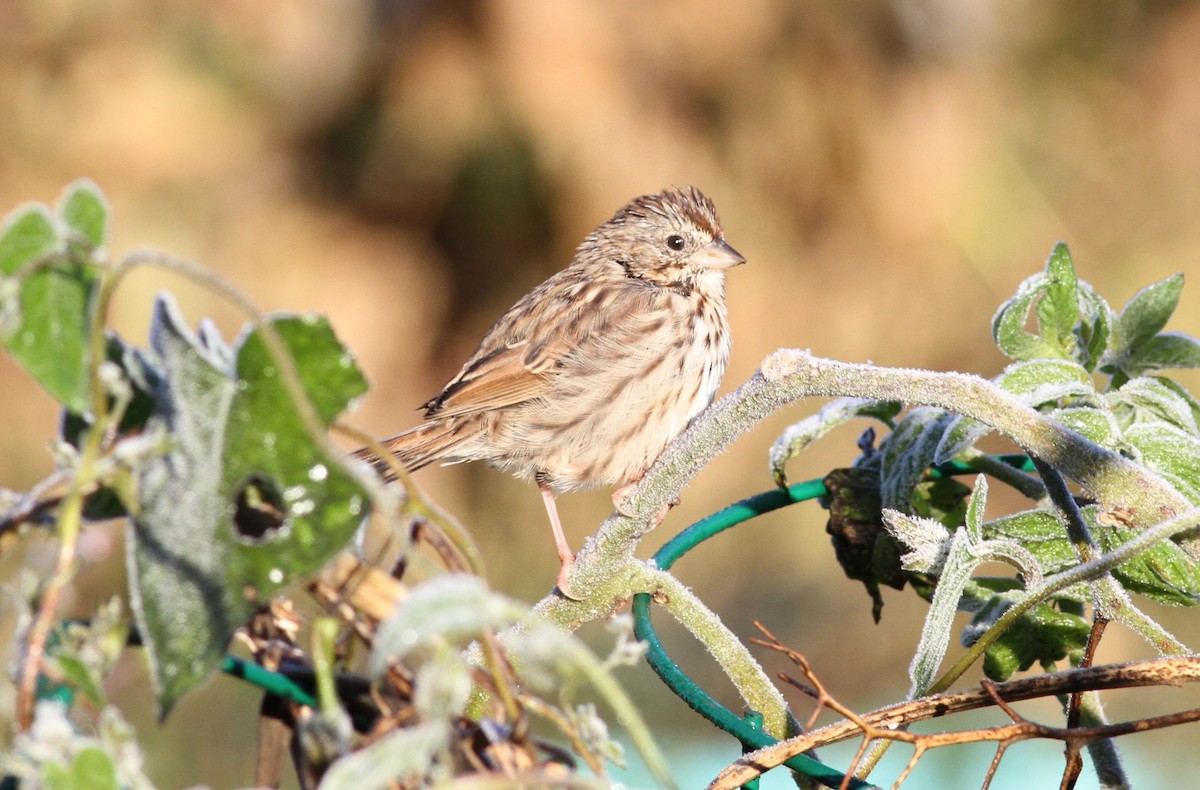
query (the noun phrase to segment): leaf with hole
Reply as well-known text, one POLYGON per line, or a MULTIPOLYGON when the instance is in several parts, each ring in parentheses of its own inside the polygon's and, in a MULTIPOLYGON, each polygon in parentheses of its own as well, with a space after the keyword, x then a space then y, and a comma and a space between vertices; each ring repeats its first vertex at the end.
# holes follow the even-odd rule
MULTIPOLYGON (((311 435, 283 382, 278 363, 269 353, 260 327, 243 338, 237 347, 237 392, 231 405, 224 455, 223 490, 235 506, 232 521, 236 538, 228 572, 230 583, 252 588, 263 597, 290 580, 315 571, 350 541, 369 504, 366 492, 318 438, 311 435)), ((365 391, 367 386, 352 357, 336 338, 326 319, 307 316, 274 318, 271 323, 293 360, 302 389, 310 395, 321 429, 365 391)))

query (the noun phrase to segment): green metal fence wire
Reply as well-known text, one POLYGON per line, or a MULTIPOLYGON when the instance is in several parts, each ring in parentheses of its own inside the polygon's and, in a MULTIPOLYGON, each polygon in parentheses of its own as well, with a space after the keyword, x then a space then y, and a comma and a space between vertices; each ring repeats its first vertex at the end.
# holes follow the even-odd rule
MULTIPOLYGON (((671 691, 703 717, 738 740, 745 749, 756 749, 775 744, 777 740, 713 699, 670 659, 652 626, 650 618, 651 595, 642 593, 634 596, 632 607, 637 638, 647 644, 646 660, 671 691)), ((820 480, 812 480, 756 495, 728 507, 693 524, 666 543, 651 559, 660 569, 667 570, 684 554, 704 541, 723 531, 757 516, 795 503, 812 500, 828 493, 820 480)), ((800 774, 827 786, 839 787, 846 778, 842 773, 806 755, 797 755, 783 764, 800 774)), ((865 790, 876 786, 852 777, 847 787, 865 790)))
POLYGON ((283 699, 301 705, 317 708, 317 701, 311 694, 286 675, 269 670, 256 663, 234 656, 226 655, 220 667, 221 671, 229 675, 243 680, 283 699))
MULTIPOLYGON (((651 595, 642 593, 634 596, 633 609, 636 636, 648 644, 647 661, 669 689, 703 717, 738 740, 746 750, 760 748, 778 742, 719 703, 705 692, 670 659, 653 629, 650 618, 651 595)), ((715 535, 755 517, 792 504, 820 498, 828 493, 821 480, 810 480, 756 495, 727 507, 689 526, 665 544, 653 555, 652 560, 660 569, 667 570, 684 554, 715 535)), ((842 774, 812 758, 800 755, 784 763, 791 770, 828 786, 839 786, 844 778, 842 774)), ((930 468, 930 476, 943 477, 975 473, 979 471, 966 463, 949 462, 930 468)), ((1024 455, 1000 455, 997 460, 1024 471, 1033 471, 1032 461, 1024 455)), ((851 779, 849 787, 867 789, 875 786, 857 779, 851 779)))

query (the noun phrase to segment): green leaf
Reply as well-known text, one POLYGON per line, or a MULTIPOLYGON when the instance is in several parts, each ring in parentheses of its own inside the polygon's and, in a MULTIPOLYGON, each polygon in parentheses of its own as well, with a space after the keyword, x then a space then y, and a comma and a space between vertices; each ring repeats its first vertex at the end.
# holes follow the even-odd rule
POLYGON ((230 636, 250 614, 254 605, 224 583, 232 552, 227 503, 222 488, 222 457, 229 410, 237 387, 230 373, 189 331, 173 301, 164 295, 157 301, 151 329, 151 345, 159 360, 163 377, 158 390, 158 408, 149 423, 167 429, 175 446, 169 454, 149 461, 140 471, 141 509, 130 528, 130 599, 155 683, 160 713, 163 717, 186 691, 199 683, 222 658, 230 636))
POLYGON ((960 453, 972 447, 994 429, 976 420, 959 415, 955 415, 936 448, 933 463, 938 464, 954 460, 960 453))
POLYGON ((107 235, 108 205, 98 187, 89 179, 81 179, 68 186, 60 200, 58 214, 67 226, 82 238, 90 249, 97 249, 103 246, 107 235))
POLYGON ((1028 278, 1019 285, 1016 294, 1001 305, 993 320, 993 339, 1001 351, 1012 359, 1020 361, 1061 356, 1058 349, 1039 335, 1026 331, 1032 309, 1046 286, 1046 277, 1044 273, 1038 273, 1028 278))
POLYGON ((22 268, 36 259, 48 255, 56 249, 57 238, 52 219, 41 205, 28 205, 17 209, 5 218, 3 229, 0 233, 0 275, 10 276, 19 273, 22 268))
POLYGON ((1159 334, 1141 343, 1130 352, 1123 368, 1128 375, 1134 376, 1159 370, 1178 369, 1190 369, 1200 367, 1200 340, 1184 334, 1171 332, 1159 334))
MULTIPOLYGON (((1193 606, 1200 602, 1200 568, 1177 544, 1165 539, 1113 570, 1114 575, 1126 589, 1146 596, 1164 604, 1180 606, 1193 606)), ((1118 526, 1098 525, 1092 531, 1097 543, 1104 552, 1110 552, 1138 535, 1138 530, 1118 526)))
POLYGON ((787 480, 784 468, 788 460, 797 455, 806 447, 836 427, 857 417, 874 417, 889 427, 894 426, 894 419, 902 409, 902 404, 895 402, 849 398, 841 398, 827 404, 816 413, 790 426, 777 438, 770 451, 770 465, 774 481, 781 487, 786 487, 787 480))
POLYGON ((965 516, 965 526, 973 542, 977 544, 983 540, 983 516, 986 508, 988 489, 987 478, 981 474, 976 477, 975 486, 968 501, 965 516))
POLYGON ((1023 546, 1032 553, 1047 574, 1054 573, 1078 564, 1078 555, 1067 539, 1065 529, 1054 510, 1050 508, 1040 508, 1012 514, 985 522, 982 531, 987 540, 1012 540, 1023 546))
POLYGON ((0 276, 20 278, 15 303, 4 297, 4 289, 13 287, 0 280, 0 339, 14 357, 54 398, 73 411, 84 413, 89 407, 87 370, 90 312, 98 280, 95 267, 71 261, 63 256, 53 220, 42 206, 20 208, 8 217, 0 236, 0 276))
POLYGON ((908 699, 914 699, 924 694, 932 683, 948 647, 954 620, 963 591, 978 563, 965 529, 959 529, 952 536, 938 582, 934 592, 918 644, 909 668, 911 684, 908 699))
POLYGON ((105 696, 97 675, 93 673, 78 655, 63 654, 54 657, 55 665, 62 675, 64 680, 85 696, 95 706, 100 709, 104 704, 105 696))
MULTIPOLYGON (((258 330, 245 337, 237 351, 238 392, 231 406, 225 449, 224 489, 228 501, 235 503, 233 518, 237 538, 229 572, 229 582, 241 588, 251 587, 264 596, 290 580, 317 570, 350 541, 367 508, 367 494, 359 482, 307 432, 258 330), (252 520, 242 521, 244 494, 258 489, 279 495, 273 503, 283 521, 261 533, 252 520)), ((294 361, 301 381, 323 423, 328 423, 368 388, 352 357, 336 339, 326 319, 313 317, 273 319, 272 323, 294 361)))
POLYGON ((101 748, 88 746, 82 749, 77 753, 69 767, 56 764, 47 764, 44 769, 43 780, 46 786, 52 790, 120 790, 116 770, 110 757, 101 748))
POLYGON ((1022 283, 1014 296, 1003 304, 993 319, 993 338, 1001 350, 1013 360, 1056 359, 1072 360, 1089 371, 1093 370, 1105 353, 1114 318, 1110 307, 1088 284, 1077 279, 1067 247, 1059 243, 1048 258, 1045 271, 1029 278, 1022 283), (1026 327, 1036 318, 1037 332, 1029 332, 1026 327))
POLYGON ((996 382, 1001 388, 1021 398, 1023 402, 1035 408, 1073 398, 1087 398, 1095 395, 1091 374, 1084 367, 1073 361, 1060 359, 1041 359, 1015 363, 1007 367, 996 382))
POLYGON ((1184 282, 1184 276, 1178 273, 1146 287, 1136 293, 1123 308, 1117 321, 1113 346, 1116 353, 1123 354, 1155 336, 1162 330, 1177 307, 1184 282))
POLYGON ((1200 437, 1163 423, 1138 423, 1125 430, 1125 441, 1137 451, 1142 462, 1160 474, 1194 504, 1200 504, 1200 437))
POLYGON ((1059 242, 1054 248, 1046 263, 1046 286, 1036 308, 1040 335, 1049 344, 1061 352, 1064 358, 1069 358, 1075 346, 1075 329, 1081 318, 1078 291, 1078 282, 1069 251, 1064 243, 1059 242))
POLYGON ((1081 281, 1078 286, 1081 320, 1076 329, 1078 345, 1075 357, 1089 372, 1094 371, 1105 357, 1116 318, 1107 301, 1100 297, 1088 283, 1081 281))
MULTIPOLYGON (((1046 664, 1059 661, 1083 647, 1090 632, 1090 627, 1086 620, 1075 614, 1063 612, 1049 603, 1042 603, 1019 618, 985 650, 983 670, 986 676, 996 682, 1007 680, 1017 671, 1023 671, 1035 664, 1046 664)), ((972 633, 981 633, 1007 610, 1012 602, 1005 596, 1001 595, 996 597, 975 615, 969 628, 972 633)))
POLYGON ((956 479, 948 477, 942 477, 918 482, 914 487, 910 503, 912 514, 935 520, 952 529, 965 523, 967 508, 967 499, 973 490, 956 479))
POLYGON ((1106 410, 1086 407, 1070 407, 1053 411, 1050 416, 1063 425, 1097 444, 1110 449, 1118 449, 1122 441, 1121 431, 1113 414, 1106 410))
POLYGON ((1118 389, 1104 396, 1108 406, 1120 426, 1124 428, 1141 423, 1164 423, 1194 435, 1200 434, 1200 428, 1197 424, 1196 402, 1183 388, 1165 379, 1157 377, 1139 377, 1127 381, 1118 389))

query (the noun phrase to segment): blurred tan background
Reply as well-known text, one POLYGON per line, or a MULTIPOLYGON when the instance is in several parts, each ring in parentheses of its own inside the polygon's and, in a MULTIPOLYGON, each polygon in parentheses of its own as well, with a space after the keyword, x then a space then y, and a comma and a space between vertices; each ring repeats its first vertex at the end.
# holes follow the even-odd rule
MULTIPOLYGON (((735 352, 723 392, 743 381, 777 347, 803 347, 833 358, 995 375, 1005 362, 989 341, 990 316, 1061 238, 1071 245, 1078 271, 1118 308, 1137 288, 1181 270, 1193 279, 1171 328, 1200 335, 1200 69, 1200 5, 1183 2, 986 2, 979 0, 720 3, 558 0, 255 3, 232 0, 10 0, 0 4, 0 207, 53 199, 74 177, 93 177, 113 202, 113 256, 145 244, 191 258, 239 284, 265 309, 325 313, 373 383, 351 420, 383 436, 415 424, 417 407, 453 373, 492 321, 528 289, 567 262, 580 239, 631 197, 672 184, 697 184, 717 202, 729 241, 750 260, 727 279, 735 352)), ((902 697, 924 607, 911 594, 888 592, 881 625, 871 623, 869 598, 835 566, 819 507, 803 504, 720 537, 680 563, 677 570, 742 634, 757 617, 807 655, 833 692, 860 709, 902 697)), ((529 601, 549 590, 557 565, 537 490, 479 465, 423 471, 418 482, 472 530, 485 551, 493 586, 529 601)), ((160 732, 141 697, 144 676, 132 660, 117 691, 151 747, 151 771, 166 785, 204 781, 218 787, 249 783, 255 694, 224 679, 189 697, 160 732), (213 746, 194 749, 198 729, 213 746)), ((56 408, 6 357, 0 357, 0 487, 23 490, 50 471, 56 408)), ((770 486, 765 453, 778 431, 819 404, 799 404, 745 437, 695 481, 645 553, 697 517, 770 486)), ((129 279, 117 299, 116 328, 130 340, 143 343, 154 292, 173 290, 192 321, 210 315, 231 336, 241 319, 219 299, 167 274, 143 271, 129 279)), ((793 480, 817 477, 855 457, 853 425, 792 464, 793 480)), ((578 547, 610 509, 606 491, 559 500, 570 539, 578 547)), ((120 532, 93 534, 77 605, 121 584, 101 574, 120 532)), ((661 727, 695 720, 642 670, 628 671, 661 727)), ((685 638, 672 638, 677 652, 718 695, 726 692, 685 638)), ((1110 629, 1107 659, 1147 655, 1142 644, 1110 629)), ((1125 747, 1144 757, 1170 742, 1146 737, 1125 747)), ((1191 614, 1171 620, 1186 642, 1191 614)), ((45 563, 44 549, 21 559, 45 563)))

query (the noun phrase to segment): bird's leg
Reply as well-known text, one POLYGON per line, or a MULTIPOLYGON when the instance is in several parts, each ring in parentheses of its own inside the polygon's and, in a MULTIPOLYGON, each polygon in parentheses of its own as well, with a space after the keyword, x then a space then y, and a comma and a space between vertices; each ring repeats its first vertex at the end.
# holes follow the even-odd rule
POLYGON ((554 492, 548 483, 539 476, 537 482, 542 494, 547 513, 549 517, 561 566, 556 581, 556 585, 561 593, 566 597, 574 599, 568 585, 568 577, 574 563, 574 556, 565 537, 558 514, 554 492))

